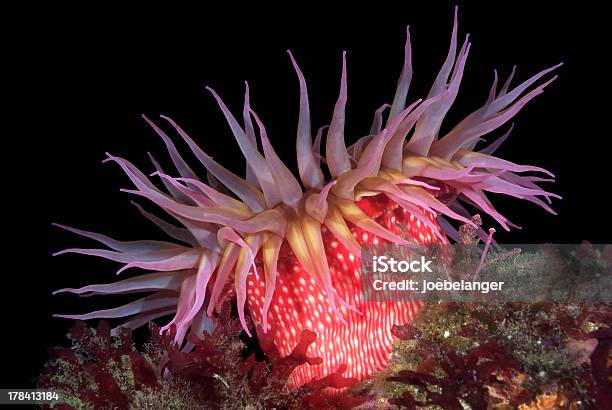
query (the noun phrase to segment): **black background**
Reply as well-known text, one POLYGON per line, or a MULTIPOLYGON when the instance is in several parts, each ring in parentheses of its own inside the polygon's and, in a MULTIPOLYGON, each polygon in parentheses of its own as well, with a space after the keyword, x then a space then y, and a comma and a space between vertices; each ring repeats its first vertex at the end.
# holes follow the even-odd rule
MULTIPOLYGON (((243 173, 244 161, 218 108, 203 86, 215 87, 235 114, 241 113, 245 79, 251 84, 251 103, 265 123, 272 141, 282 158, 295 170, 294 143, 298 109, 298 83, 285 50, 291 47, 308 81, 314 128, 329 122, 338 90, 342 50, 348 50, 348 76, 347 139, 352 142, 369 130, 373 110, 391 100, 402 63, 406 23, 411 25, 414 75, 408 100, 425 96, 448 50, 454 4, 441 2, 426 9, 407 1, 400 5, 384 3, 333 10, 329 7, 309 10, 285 6, 266 11, 233 6, 225 10, 182 10, 148 6, 131 12, 122 8, 63 8, 25 10, 14 15, 17 22, 6 49, 13 72, 6 88, 14 92, 10 104, 17 112, 7 120, 3 141, 4 218, 3 275, 3 387, 29 387, 45 359, 47 346, 62 344, 70 322, 51 318, 51 312, 83 312, 90 308, 116 305, 124 300, 101 301, 49 294, 56 288, 111 281, 117 265, 90 257, 72 256, 50 257, 52 251, 91 243, 51 227, 53 221, 129 239, 162 238, 160 234, 140 217, 119 188, 131 186, 115 164, 101 164, 105 151, 128 158, 147 172, 153 170, 145 155, 148 150, 168 166, 162 143, 140 118, 141 112, 156 118, 161 112, 175 118, 209 154, 232 170, 243 173)), ((515 63, 519 65, 515 85, 541 70, 564 60, 559 79, 517 116, 515 130, 498 155, 516 162, 542 166, 556 173, 559 181, 550 188, 565 198, 554 205, 560 215, 552 216, 532 205, 497 197, 492 200, 499 210, 524 227, 522 231, 498 234, 498 241, 518 243, 572 243, 585 239, 598 243, 610 242, 609 201, 608 107, 599 99, 608 92, 608 74, 603 59, 609 48, 609 39, 605 37, 601 10, 578 9, 555 2, 544 4, 505 2, 495 5, 471 2, 460 5, 460 40, 469 32, 473 43, 461 90, 445 126, 451 126, 485 101, 496 67, 504 78, 515 63)), ((183 150, 196 170, 202 170, 187 150, 183 150)))

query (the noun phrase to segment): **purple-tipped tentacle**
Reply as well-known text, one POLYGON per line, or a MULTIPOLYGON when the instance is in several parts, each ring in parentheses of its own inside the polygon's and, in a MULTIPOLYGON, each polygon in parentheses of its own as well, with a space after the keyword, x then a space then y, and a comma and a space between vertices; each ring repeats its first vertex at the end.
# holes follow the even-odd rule
MULTIPOLYGON (((250 95, 249 86, 247 81, 245 81, 245 95, 244 99, 243 112, 244 130, 246 135, 252 146, 257 147, 257 142, 255 132, 250 113, 250 95)), ((247 182, 256 187, 260 187, 254 171, 247 161, 246 163, 246 173, 245 177, 247 182)))
POLYGON ((255 212, 265 209, 265 200, 263 194, 255 187, 243 179, 228 170, 216 162, 201 149, 182 128, 171 119, 165 116, 160 116, 173 126, 177 132, 187 143, 194 154, 198 159, 207 169, 211 174, 234 193, 251 209, 255 212))
POLYGON ((182 283, 186 275, 190 273, 187 269, 180 271, 156 272, 142 275, 108 284, 97 284, 84 286, 80 288, 65 288, 54 291, 53 294, 66 293, 71 293, 86 296, 92 295, 117 294, 152 291, 156 290, 179 291, 182 283))
POLYGON ((290 171, 276 153, 268 139, 265 127, 255 112, 251 109, 250 111, 258 126, 260 132, 260 136, 265 157, 268 163, 275 182, 278 187, 279 194, 282 200, 285 204, 292 205, 298 202, 302 198, 303 193, 299 183, 290 171))
POLYGON ((143 216, 157 226, 169 236, 181 242, 194 246, 197 242, 193 235, 187 229, 176 226, 152 214, 145 210, 142 206, 132 200, 130 204, 134 205, 143 216))
POLYGON ((346 51, 344 51, 342 57, 342 70, 340 91, 338 99, 335 106, 331 123, 328 130, 326 142, 326 153, 327 165, 333 178, 336 177, 350 170, 351 166, 350 160, 345 143, 344 131, 345 123, 345 110, 347 98, 346 58, 346 51))
POLYGON ((304 76, 301 71, 291 52, 288 49, 288 53, 299 80, 300 92, 300 104, 297 130, 296 149, 299 172, 302 182, 307 189, 314 188, 320 188, 323 184, 324 178, 317 159, 315 157, 312 146, 311 125, 310 112, 306 82, 304 76))
MULTIPOLYGON (((386 103, 385 103, 375 111, 374 118, 368 135, 372 136, 373 135, 377 135, 381 132, 382 128, 384 111, 392 106, 386 103)), ((349 151, 350 153, 350 146, 349 151)))
POLYGON ((229 125, 231 130, 247 162, 251 167, 258 181, 266 202, 267 207, 274 207, 279 201, 280 196, 274 179, 270 171, 269 166, 266 160, 259 152, 256 145, 252 144, 249 140, 244 131, 218 94, 211 87, 205 87, 215 98, 229 125))
POLYGON ((176 306, 177 300, 177 296, 163 292, 159 292, 152 295, 137 300, 116 308, 100 310, 84 314, 55 314, 52 316, 66 319, 79 320, 85 320, 101 318, 117 318, 129 316, 164 308, 168 308, 171 306, 176 306))
POLYGON ((412 77, 412 55, 409 25, 406 29, 406 40, 404 52, 404 58, 403 67, 398 82, 392 105, 389 113, 388 122, 392 121, 405 107, 406 100, 412 77))

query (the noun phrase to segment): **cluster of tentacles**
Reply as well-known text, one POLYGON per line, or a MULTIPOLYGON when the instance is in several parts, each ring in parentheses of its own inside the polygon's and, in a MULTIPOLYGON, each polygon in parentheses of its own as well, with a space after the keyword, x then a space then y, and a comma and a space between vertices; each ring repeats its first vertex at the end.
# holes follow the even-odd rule
MULTIPOLYGON (((296 147, 300 180, 293 175, 271 146, 263 124, 250 105, 248 84, 240 123, 213 89, 207 88, 217 101, 247 162, 246 178, 233 174, 207 155, 182 128, 167 116, 161 116, 209 172, 205 182, 194 173, 165 131, 147 117, 142 116, 163 140, 179 176, 168 175, 152 157, 156 172, 149 177, 125 159, 108 154, 107 160, 119 164, 136 188, 127 192, 149 199, 181 225, 176 226, 136 205, 142 214, 176 241, 118 241, 105 236, 64 226, 60 227, 98 241, 110 249, 67 249, 59 253, 78 253, 102 257, 124 264, 118 273, 134 267, 153 272, 117 282, 56 291, 87 295, 153 292, 141 299, 121 307, 77 315, 57 315, 64 318, 79 319, 131 317, 122 325, 133 329, 155 319, 173 315, 162 331, 176 325, 176 343, 183 344, 188 331, 199 336, 213 325, 211 318, 230 281, 236 294, 238 314, 246 332, 252 334, 245 315, 245 304, 252 320, 266 331, 273 324, 279 329, 278 347, 284 355, 294 348, 303 329, 310 329, 318 333, 318 346, 312 346, 330 367, 322 367, 321 374, 328 373, 343 363, 348 363, 347 375, 360 378, 384 367, 392 339, 390 328, 410 321, 418 309, 418 304, 382 307, 359 300, 360 250, 364 243, 446 243, 458 234, 451 221, 473 224, 464 203, 491 216, 505 229, 515 226, 495 209, 485 193, 494 192, 528 200, 551 212, 550 199, 557 196, 542 189, 536 184, 552 180, 553 174, 541 168, 515 164, 492 155, 513 127, 480 151, 473 150, 483 137, 505 124, 525 105, 557 77, 535 84, 558 66, 547 69, 511 89, 512 72, 501 88, 496 75, 486 102, 445 135, 438 135, 445 116, 456 98, 470 49, 468 38, 458 47, 456 13, 449 52, 426 99, 406 103, 412 75, 410 38, 408 31, 403 67, 392 103, 377 109, 370 132, 347 148, 344 135, 347 94, 346 52, 343 56, 340 90, 329 127, 320 128, 313 141, 306 81, 293 56, 289 53, 301 87, 296 147), (325 180, 320 164, 325 162, 332 180, 325 180), (165 190, 153 183, 151 177, 158 178, 165 190), (376 340, 364 348, 371 336, 376 340), (523 175, 533 171, 541 176, 523 175)), ((314 373, 306 371, 292 380, 299 385, 312 378, 314 373)))

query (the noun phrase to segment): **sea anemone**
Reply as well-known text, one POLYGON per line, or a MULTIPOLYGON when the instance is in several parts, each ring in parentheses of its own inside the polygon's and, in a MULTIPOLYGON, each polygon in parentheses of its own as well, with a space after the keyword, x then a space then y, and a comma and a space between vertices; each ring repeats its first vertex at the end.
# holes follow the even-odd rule
MULTIPOLYGON (((274 332, 274 342, 282 355, 289 355, 305 329, 318 335, 307 354, 322 358, 322 365, 301 365, 291 374, 290 385, 297 386, 332 373, 346 364, 345 376, 360 379, 385 368, 393 343, 392 327, 412 321, 422 305, 417 302, 370 302, 361 299, 361 246, 382 243, 405 244, 447 243, 457 237, 456 223, 474 224, 465 204, 489 215, 507 230, 516 226, 495 209, 485 193, 500 193, 533 202, 552 214, 551 199, 560 197, 541 188, 537 183, 553 181, 554 175, 539 167, 516 164, 491 155, 509 135, 512 127, 484 148, 474 151, 484 136, 506 124, 527 103, 542 92, 557 77, 535 84, 559 65, 544 70, 514 88, 509 87, 515 70, 499 89, 497 72, 485 103, 444 135, 438 135, 445 115, 456 98, 471 45, 467 37, 459 49, 457 39, 457 10, 448 54, 426 98, 406 103, 412 75, 410 34, 407 30, 404 63, 393 100, 376 111, 370 132, 347 148, 344 136, 347 89, 346 52, 342 54, 340 89, 329 127, 320 127, 313 141, 306 81, 293 55, 288 52, 300 85, 296 149, 299 180, 275 153, 262 122, 251 107, 247 83, 241 124, 214 90, 207 88, 216 100, 247 162, 245 179, 229 171, 204 152, 174 120, 161 115, 209 172, 204 180, 198 177, 179 153, 171 137, 149 118, 142 116, 163 141, 179 176, 168 175, 152 157, 156 171, 148 177, 126 159, 108 154, 106 161, 118 164, 136 187, 125 192, 151 200, 181 226, 163 220, 135 204, 141 213, 175 241, 118 241, 103 235, 60 225, 64 229, 100 242, 110 249, 69 249, 58 252, 94 255, 124 264, 117 274, 134 267, 153 272, 112 283, 56 290, 85 296, 145 292, 151 294, 121 307, 74 315, 56 315, 67 319, 129 318, 122 326, 134 328, 163 317, 174 315, 161 331, 176 327, 175 342, 187 350, 193 346, 185 340, 188 332, 197 337, 214 326, 215 310, 228 292, 235 292, 238 317, 247 334, 274 332), (331 180, 325 179, 321 164, 326 164, 331 180), (158 178, 165 189, 155 186, 151 178, 158 178)), ((488 234, 476 226, 483 239, 488 234)))

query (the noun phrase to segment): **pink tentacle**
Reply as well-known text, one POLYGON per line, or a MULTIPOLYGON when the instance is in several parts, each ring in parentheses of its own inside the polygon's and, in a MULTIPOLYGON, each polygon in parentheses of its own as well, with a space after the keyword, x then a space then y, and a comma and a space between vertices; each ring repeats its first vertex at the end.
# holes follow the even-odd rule
POLYGON ((291 52, 287 50, 292 63, 298 77, 300 89, 300 103, 296 147, 298 165, 300 178, 307 189, 318 188, 322 186, 324 179, 318 160, 315 157, 312 146, 311 125, 310 112, 306 82, 304 76, 301 71, 291 52))
POLYGON ((394 117, 404 109, 407 96, 412 77, 412 55, 409 25, 406 29, 406 40, 404 52, 404 58, 403 67, 398 82, 392 105, 389 114, 388 122, 394 119, 394 117))
POLYGON ((150 296, 134 301, 122 306, 115 308, 100 310, 84 314, 54 314, 53 317, 75 320, 87 320, 101 318, 119 318, 168 307, 176 305, 177 297, 173 295, 169 295, 163 292, 159 292, 150 296))
POLYGON ((351 164, 344 138, 345 116, 345 109, 347 98, 346 60, 346 51, 344 51, 342 57, 342 71, 340 91, 338 99, 336 103, 327 136, 325 153, 328 167, 332 176, 337 177, 351 169, 351 164))
POLYGON ((255 255, 252 248, 245 242, 241 236, 237 234, 234 230, 228 227, 223 227, 218 232, 218 238, 219 242, 226 241, 230 241, 236 243, 240 247, 246 250, 249 254, 251 264, 256 278, 259 280, 259 276, 256 265, 255 260, 255 255))

